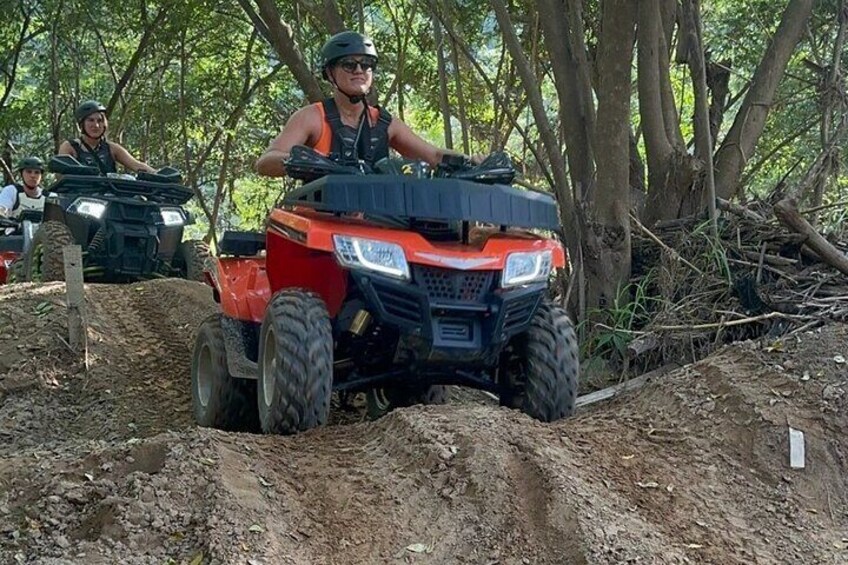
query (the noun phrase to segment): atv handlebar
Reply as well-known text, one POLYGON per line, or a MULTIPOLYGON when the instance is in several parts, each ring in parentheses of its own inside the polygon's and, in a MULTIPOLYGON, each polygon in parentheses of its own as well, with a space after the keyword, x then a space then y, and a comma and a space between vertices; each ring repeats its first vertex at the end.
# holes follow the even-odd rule
POLYGON ((354 175, 377 174, 392 174, 410 176, 417 178, 451 178, 489 184, 511 184, 515 176, 515 172, 508 154, 504 152, 496 152, 489 155, 478 165, 474 165, 467 157, 459 155, 444 155, 441 161, 434 170, 426 163, 416 160, 392 158, 387 157, 377 162, 373 169, 361 160, 355 163, 341 163, 306 146, 296 145, 291 150, 288 158, 283 161, 288 177, 308 182, 329 174, 354 175))

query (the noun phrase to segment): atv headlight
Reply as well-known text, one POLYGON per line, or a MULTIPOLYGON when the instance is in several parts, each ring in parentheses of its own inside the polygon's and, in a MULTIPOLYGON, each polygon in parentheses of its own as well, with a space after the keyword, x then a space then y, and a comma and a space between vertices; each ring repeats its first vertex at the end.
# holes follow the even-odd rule
POLYGON ((516 286, 529 283, 546 281, 551 272, 552 264, 552 252, 549 250, 537 252, 516 252, 508 255, 502 278, 502 287, 516 286))
POLYGON ((361 268, 402 279, 410 279, 409 268, 402 247, 393 243, 340 235, 333 236, 336 255, 340 263, 348 267, 361 268))
POLYGON ((102 218, 105 212, 107 206, 107 202, 98 199, 90 198, 79 198, 72 203, 72 205, 68 209, 79 214, 89 216, 98 219, 102 218))
POLYGON ((181 209, 177 208, 162 208, 160 212, 164 225, 169 226, 177 226, 185 224, 185 217, 181 209))

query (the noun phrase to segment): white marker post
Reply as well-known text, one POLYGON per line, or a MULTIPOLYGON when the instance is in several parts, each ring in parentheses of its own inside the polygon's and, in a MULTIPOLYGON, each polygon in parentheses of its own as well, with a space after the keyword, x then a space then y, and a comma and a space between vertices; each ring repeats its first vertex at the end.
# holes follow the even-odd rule
POLYGON ((68 245, 63 248, 64 269, 66 286, 68 317, 69 344, 73 350, 78 352, 82 349, 87 358, 87 333, 85 325, 85 308, 83 268, 81 249, 80 245, 68 245))

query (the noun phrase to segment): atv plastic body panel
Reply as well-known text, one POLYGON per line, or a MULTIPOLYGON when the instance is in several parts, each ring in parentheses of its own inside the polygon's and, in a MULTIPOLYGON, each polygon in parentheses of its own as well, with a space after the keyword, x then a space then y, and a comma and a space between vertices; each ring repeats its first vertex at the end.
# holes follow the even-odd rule
POLYGON ((340 213, 356 213, 403 218, 424 218, 448 221, 474 221, 497 225, 559 231, 560 225, 556 202, 551 195, 526 191, 503 185, 483 185, 470 181, 447 178, 428 178, 422 179, 391 175, 328 175, 302 186, 285 197, 284 204, 306 206, 319 210, 340 213))

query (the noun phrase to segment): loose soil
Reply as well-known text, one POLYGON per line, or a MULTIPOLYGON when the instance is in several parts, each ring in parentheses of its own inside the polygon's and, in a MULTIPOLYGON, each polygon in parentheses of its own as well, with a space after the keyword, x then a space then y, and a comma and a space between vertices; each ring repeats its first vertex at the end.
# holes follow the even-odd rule
POLYGON ((775 342, 748 342, 724 349, 706 359, 660 377, 635 393, 588 407, 568 421, 545 425, 456 389, 450 405, 401 409, 376 422, 365 421, 359 401, 348 409, 335 405, 332 425, 293 437, 232 434, 196 427, 192 421, 189 386, 190 354, 196 326, 215 309, 207 286, 187 281, 163 280, 124 286, 87 285, 89 348, 87 363, 67 347, 63 284, 0 287, 0 563, 281 564, 467 563, 471 564, 754 563, 848 563, 848 351, 848 326, 832 325, 775 342), (788 426, 806 433, 806 469, 789 469, 788 426))

